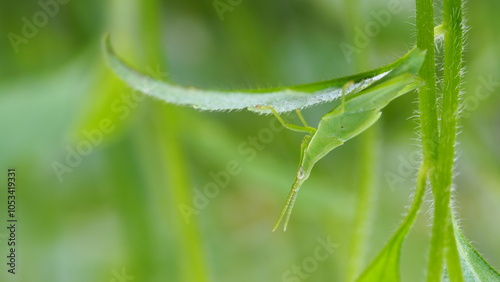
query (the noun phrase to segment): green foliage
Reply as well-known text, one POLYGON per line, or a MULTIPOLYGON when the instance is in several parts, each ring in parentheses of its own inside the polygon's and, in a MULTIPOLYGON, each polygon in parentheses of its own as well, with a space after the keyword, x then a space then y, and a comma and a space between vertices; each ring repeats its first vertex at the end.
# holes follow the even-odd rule
POLYGON ((327 84, 323 82, 277 90, 271 90, 267 93, 254 94, 250 89, 248 93, 236 92, 219 92, 201 89, 197 90, 176 86, 170 83, 159 81, 136 72, 127 66, 114 52, 110 44, 109 37, 104 38, 104 50, 111 66, 120 77, 130 86, 154 97, 158 97, 167 102, 182 105, 197 105, 193 108, 205 110, 231 110, 247 108, 254 111, 269 110, 273 112, 286 128, 297 131, 308 133, 301 144, 301 156, 297 174, 292 188, 273 230, 277 228, 283 218, 285 232, 297 195, 298 191, 309 176, 315 163, 324 157, 332 150, 363 132, 371 126, 379 119, 382 109, 392 100, 415 89, 421 84, 416 77, 425 57, 425 53, 415 48, 393 63, 378 69, 344 78, 331 80, 327 84), (299 110, 303 107, 314 105, 320 102, 328 102, 339 97, 338 91, 342 92, 341 101, 329 112, 322 117, 317 130, 308 126, 298 111, 304 126, 299 126, 286 124, 277 113, 281 111, 299 110), (292 91, 293 88, 315 90, 309 95, 292 91), (327 85, 338 85, 348 81, 341 89, 321 88, 327 85), (390 69, 386 74, 373 77, 364 77, 365 75, 378 73, 390 69), (356 86, 351 78, 358 82, 356 86), (297 96, 302 96, 300 103, 297 96))
MULTIPOLYGON (((434 27, 433 1, 417 0, 417 46, 428 51, 421 69, 423 56, 415 49, 389 65, 363 73, 326 81, 282 88, 246 90, 242 91, 218 91, 179 86, 169 82, 163 82, 144 75, 132 69, 117 56, 112 48, 108 35, 104 40, 104 49, 110 65, 118 76, 130 86, 144 93, 170 103, 189 106, 201 110, 230 110, 247 109, 258 112, 277 113, 301 109, 337 99, 342 95, 344 84, 350 94, 346 99, 345 106, 348 111, 364 112, 368 105, 365 98, 375 92, 379 98, 384 93, 398 92, 397 97, 420 86, 419 102, 423 157, 418 176, 415 196, 412 205, 402 223, 374 260, 362 273, 357 281, 400 281, 400 257, 403 243, 415 221, 423 203, 428 178, 434 197, 435 209, 427 281, 438 281, 442 276, 443 264, 447 265, 447 275, 454 281, 481 281, 483 276, 497 274, 489 266, 465 240, 459 230, 455 232, 452 226, 451 193, 457 127, 462 65, 463 33, 461 0, 444 1, 443 26, 434 27), (439 96, 436 87, 437 78, 434 51, 434 40, 444 33, 444 69, 443 90, 439 96), (424 85, 413 78, 418 70, 424 85), (359 97, 361 102, 351 106, 349 101, 359 97), (438 97, 443 97, 441 107, 437 107, 438 97), (356 82, 351 86, 346 83, 350 81, 356 82), (407 72, 414 75, 407 76, 407 72)), ((358 133, 340 142, 335 141, 313 142, 316 138, 316 130, 307 126, 300 114, 305 127, 288 125, 278 116, 283 125, 293 130, 310 133, 302 142, 301 159, 295 181, 275 228, 285 216, 285 230, 299 189, 308 177, 314 164, 334 148, 363 131, 345 124, 346 130, 354 130, 358 133), (322 154, 313 153, 311 146, 322 154)), ((344 100, 329 114, 344 114, 344 100)), ((322 122, 329 121, 328 114, 322 118, 322 122)), ((327 136, 336 136, 336 132, 330 132, 327 136)), ((323 128, 321 122, 318 129, 323 128)))
POLYGON ((372 263, 366 268, 357 281, 400 281, 400 263, 401 249, 404 241, 407 235, 414 223, 421 208, 426 188, 428 169, 422 165, 418 175, 416 191, 413 202, 405 218, 402 223, 372 263))
POLYGON ((432 27, 434 6, 432 1, 423 0, 417 1, 417 46, 429 50, 420 74, 425 83, 420 89, 420 116, 423 154, 424 156, 417 182, 417 190, 414 202, 404 222, 369 267, 359 280, 364 281, 399 281, 399 258, 403 240, 411 227, 420 208, 425 189, 428 172, 434 198, 434 214, 433 231, 428 266, 427 281, 441 281, 443 266, 446 261, 447 275, 451 281, 500 281, 500 277, 497 272, 490 267, 465 239, 456 225, 452 226, 452 205, 451 194, 457 130, 459 103, 459 97, 461 89, 463 40, 462 1, 444 1, 444 22, 442 27, 444 34, 444 72, 441 108, 437 107, 436 83, 437 79, 434 52, 434 27, 432 27))
POLYGON ((464 236, 461 231, 458 227, 456 223, 454 223, 455 233, 457 244, 458 252, 460 256, 461 265, 465 282, 466 281, 477 282, 500 281, 500 274, 488 264, 488 263, 473 247, 467 240, 464 236))
MULTIPOLYGON (((396 68, 396 72, 389 75, 391 77, 407 71, 413 73, 420 68, 418 52, 413 49, 404 56, 390 64, 373 70, 345 77, 320 82, 288 87, 271 89, 262 89, 238 91, 221 91, 201 89, 176 85, 169 82, 164 82, 142 74, 127 66, 116 54, 113 50, 108 35, 104 39, 104 50, 107 56, 109 64, 116 74, 131 87, 144 93, 169 103, 188 106, 201 110, 231 110, 248 109, 252 111, 271 113, 267 109, 260 110, 256 106, 269 106, 274 108, 278 113, 290 111, 333 101, 342 95, 342 87, 349 82, 356 82, 346 90, 353 94, 359 92, 380 80, 389 72, 396 68)), ((408 87, 405 91, 409 91, 415 88, 414 80, 409 78, 407 83, 408 87)))
MULTIPOLYGON (((0 167, 18 169, 19 267, 15 277, 2 270, 0 280, 67 282, 108 281, 222 281, 424 281, 499 281, 500 256, 497 229, 500 195, 500 156, 498 126, 500 119, 500 62, 498 33, 500 1, 468 1, 465 15, 459 1, 321 1, 215 1, 167 1, 43 1, 24 2, 6 1, 0 2, 0 30, 6 40, 0 41, 0 167), (255 103, 273 104, 287 122, 297 124, 301 121, 287 111, 300 107, 313 128, 325 113, 340 105, 340 89, 351 80, 357 82, 349 97, 361 96, 386 85, 389 71, 411 90, 420 84, 418 96, 410 93, 388 103, 376 125, 332 152, 316 164, 295 206, 289 232, 270 232, 296 169, 301 135, 285 132, 274 117, 245 111, 247 106, 256 112, 255 103), (399 58, 415 41, 417 48, 428 51, 418 78, 392 72, 408 63, 408 57, 399 58), (135 71, 112 53, 102 57, 102 36, 111 33, 114 50, 147 76, 135 71), (461 17, 471 26, 465 60, 461 62, 464 28, 461 17), (166 91, 143 95, 140 91, 153 84, 166 91), (133 88, 117 78, 114 68, 120 76, 136 77, 133 88), (196 111, 191 106, 203 106, 207 111, 196 111), (152 84, 140 84, 143 77, 152 84), (164 93, 176 93, 175 100, 164 93), (383 178, 390 172, 392 182, 383 178), (165 102, 178 102, 187 108, 165 102), (418 116, 418 127, 411 117, 418 116)), ((0 253, 5 271, 8 233, 0 231, 0 253)), ((0 202, 7 203, 6 193, 0 193, 0 202)), ((0 220, 5 222, 7 213, 1 213, 0 220)))

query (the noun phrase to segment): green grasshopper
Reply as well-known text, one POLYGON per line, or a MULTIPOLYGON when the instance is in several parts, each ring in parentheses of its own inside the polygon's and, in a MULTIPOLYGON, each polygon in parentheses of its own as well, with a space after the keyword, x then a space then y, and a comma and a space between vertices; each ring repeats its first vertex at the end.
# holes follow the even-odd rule
POLYGON ((257 108, 271 111, 285 128, 295 131, 307 133, 301 144, 300 160, 296 176, 283 208, 272 231, 276 230, 284 217, 284 232, 286 230, 293 207, 299 190, 308 177, 314 165, 332 150, 358 135, 374 124, 381 117, 381 110, 393 100, 419 86, 420 82, 415 76, 420 68, 424 56, 421 51, 416 51, 412 63, 404 67, 396 68, 375 84, 360 92, 350 95, 346 95, 346 89, 352 82, 344 85, 341 101, 329 112, 322 117, 316 129, 308 126, 300 111, 296 110, 298 116, 304 126, 289 124, 285 122, 274 108, 257 106, 257 108))

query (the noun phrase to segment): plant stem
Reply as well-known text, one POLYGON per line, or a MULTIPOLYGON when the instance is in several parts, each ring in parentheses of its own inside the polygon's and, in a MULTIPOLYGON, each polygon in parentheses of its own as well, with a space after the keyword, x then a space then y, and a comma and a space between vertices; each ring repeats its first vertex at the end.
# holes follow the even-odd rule
POLYGON ((419 88, 419 106, 423 154, 423 163, 432 170, 431 164, 434 164, 437 158, 438 130, 437 112, 435 59, 434 44, 434 21, 433 0, 417 0, 416 18, 417 30, 417 47, 427 51, 425 59, 420 71, 419 76, 424 80, 425 85, 419 88))
MULTIPOLYGON (((446 260, 451 281, 463 281, 452 223, 451 195, 453 175, 454 153, 457 130, 458 110, 458 100, 460 89, 462 61, 462 5, 461 0, 445 0, 443 12, 444 20, 443 27, 445 35, 444 46, 444 71, 442 108, 440 114, 440 122, 438 131, 436 115, 435 67, 424 64, 421 75, 427 83, 432 83, 433 93, 432 98, 429 94, 429 85, 420 91, 421 98, 420 102, 422 123, 422 139, 424 151, 424 162, 431 162, 431 174, 430 178, 434 197, 434 217, 427 275, 427 282, 441 281, 444 259, 446 260), (424 119, 426 109, 432 116, 432 126, 428 124, 428 120, 424 119), (434 76, 433 80, 430 76, 432 70, 434 76), (436 136, 439 136, 438 140, 436 148, 436 136)), ((432 10, 432 0, 417 1, 417 26, 418 30, 417 41, 423 45, 431 38, 427 25, 434 21, 429 15, 432 10), (427 21, 423 20, 427 17, 427 21)), ((431 48, 426 48, 429 53, 431 48)))
POLYGON ((393 235, 384 248, 377 256, 374 261, 370 264, 356 281, 358 282, 371 281, 400 281, 399 268, 400 254, 402 245, 407 235, 414 223, 417 217, 421 207, 425 193, 429 169, 423 162, 419 169, 417 179, 415 195, 411 206, 402 223, 393 235))
MULTIPOLYGON (((437 112, 436 75, 435 66, 434 41, 434 13, 433 0, 417 0, 416 5, 417 46, 422 49, 427 50, 426 58, 420 71, 420 76, 426 84, 419 89, 419 105, 423 158, 422 166, 429 167, 429 175, 434 194, 435 203, 438 203, 441 199, 440 195, 435 193, 436 183, 436 168, 438 157, 438 152, 437 148, 439 139, 437 112)), ((440 281, 443 264, 443 258, 444 246, 439 227, 436 223, 436 214, 441 212, 442 204, 436 204, 435 217, 427 275, 427 281, 431 282, 440 281)))
POLYGON ((424 199, 427 182, 429 171, 428 167, 422 163, 419 169, 417 177, 415 195, 412 204, 409 209, 408 213, 403 221, 403 223, 396 233, 399 235, 396 236, 400 242, 399 244, 402 244, 406 236, 410 230, 414 223, 417 217, 424 199))
MULTIPOLYGON (((439 187, 436 187, 436 193, 440 193, 442 215, 442 230, 446 245, 445 259, 451 281, 463 281, 459 257, 457 249, 454 231, 452 223, 452 209, 451 194, 453 182, 453 170, 455 154, 455 147, 457 131, 457 122, 459 118, 459 100, 461 81, 463 42, 462 11, 462 0, 444 0, 443 21, 445 30, 444 49, 444 60, 443 101, 440 130, 439 158, 437 172, 439 176, 439 187)), ((436 201, 436 209, 438 204, 436 201)))

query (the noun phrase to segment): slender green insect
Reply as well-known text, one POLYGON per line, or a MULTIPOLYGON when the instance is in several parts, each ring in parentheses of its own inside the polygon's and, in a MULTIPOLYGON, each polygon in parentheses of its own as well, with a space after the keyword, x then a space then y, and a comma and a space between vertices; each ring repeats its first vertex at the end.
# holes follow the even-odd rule
POLYGON ((333 109, 321 118, 317 129, 308 126, 300 111, 296 110, 298 116, 304 126, 289 124, 285 122, 273 107, 257 107, 261 109, 267 109, 272 112, 285 128, 295 131, 307 133, 302 142, 299 166, 295 179, 280 215, 273 229, 275 232, 283 218, 285 232, 299 190, 310 174, 315 163, 337 147, 366 130, 376 122, 381 115, 381 110, 393 100, 415 88, 420 82, 415 76, 421 65, 423 57, 422 52, 416 52, 411 64, 407 65, 403 68, 396 68, 380 81, 364 90, 352 95, 346 95, 346 89, 351 83, 344 85, 342 99, 333 109))
MULTIPOLYGON (((420 86, 421 82, 416 76, 424 60, 425 53, 415 47, 402 57, 389 65, 356 75, 310 84, 286 88, 252 92, 245 91, 225 92, 182 87, 174 84, 155 80, 134 70, 125 63, 116 55, 111 46, 108 35, 104 39, 104 46, 110 66, 118 75, 132 87, 149 95, 170 103, 182 105, 190 105, 200 110, 227 110, 246 109, 266 114, 273 113, 286 128, 308 134, 302 140, 300 161, 296 177, 283 209, 273 230, 277 229, 281 221, 285 216, 284 231, 286 229, 299 189, 309 176, 314 164, 335 148, 363 132, 379 119, 381 110, 392 100, 420 86), (331 101, 337 98, 337 88, 343 84, 341 99, 334 101, 334 109, 322 117, 317 129, 308 126, 299 109, 331 101), (279 116, 278 112, 286 112, 296 110, 303 126, 288 124, 279 116)), ((436 35, 440 37, 442 33, 440 26, 436 28, 436 35)))

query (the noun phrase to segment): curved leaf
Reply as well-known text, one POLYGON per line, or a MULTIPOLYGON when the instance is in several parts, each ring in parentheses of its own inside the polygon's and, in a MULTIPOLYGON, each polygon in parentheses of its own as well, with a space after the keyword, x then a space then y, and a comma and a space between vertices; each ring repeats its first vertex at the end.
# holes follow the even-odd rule
POLYGON ((371 264, 366 268, 357 281, 365 281, 369 282, 374 281, 400 281, 400 274, 399 270, 401 247, 417 216, 422 204, 425 192, 427 180, 427 175, 428 169, 422 165, 419 170, 417 180, 416 190, 413 202, 408 213, 402 223, 371 264))
POLYGON ((188 106, 201 110, 215 111, 248 109, 260 113, 270 113, 270 110, 255 108, 259 106, 271 106, 279 112, 286 112, 332 101, 336 99, 342 95, 342 87, 348 82, 352 81, 355 83, 347 89, 348 93, 356 93, 381 80, 389 73, 393 72, 392 76, 406 72, 416 75, 423 59, 423 53, 414 48, 404 56, 390 64, 370 71, 326 81, 282 88, 230 91, 208 90, 182 86, 169 82, 160 81, 140 73, 129 66, 117 56, 111 45, 109 36, 104 37, 104 47, 108 62, 115 73, 131 87, 146 94, 169 103, 188 106))
POLYGON ((488 264, 488 263, 473 247, 467 240, 464 236, 461 231, 456 224, 454 224, 455 232, 455 236, 460 257, 464 280, 468 282, 481 282, 500 281, 500 274, 488 264))

